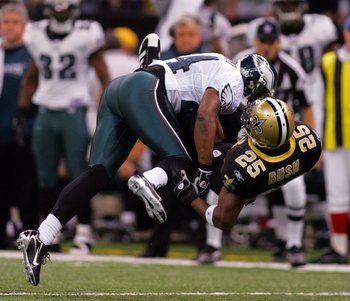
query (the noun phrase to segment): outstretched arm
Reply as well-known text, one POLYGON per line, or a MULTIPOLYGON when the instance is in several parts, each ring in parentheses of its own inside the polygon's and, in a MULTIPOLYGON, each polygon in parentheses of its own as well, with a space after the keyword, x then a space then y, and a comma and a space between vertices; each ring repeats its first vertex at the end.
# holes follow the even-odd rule
MULTIPOLYGON (((211 208, 214 208, 212 212, 212 224, 216 227, 224 230, 232 228, 232 227, 236 221, 238 216, 242 209, 245 201, 240 197, 229 191, 223 187, 220 192, 217 206, 211 208)), ((196 211, 200 216, 207 220, 208 223, 210 223, 208 220, 208 211, 209 206, 203 199, 199 197, 192 201, 191 205, 196 211)))

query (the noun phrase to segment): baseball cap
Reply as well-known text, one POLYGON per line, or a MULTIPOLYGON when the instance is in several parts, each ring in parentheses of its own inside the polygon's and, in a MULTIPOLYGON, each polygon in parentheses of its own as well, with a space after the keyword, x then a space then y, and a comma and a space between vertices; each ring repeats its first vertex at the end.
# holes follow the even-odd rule
POLYGON ((130 49, 131 50, 135 49, 138 45, 139 41, 138 37, 134 31, 127 27, 117 27, 113 29, 113 34, 114 36, 117 40, 122 48, 130 49))
POLYGON ((272 42, 278 39, 280 34, 280 30, 279 25, 275 22, 269 20, 265 20, 258 26, 256 36, 259 40, 264 41, 270 41, 272 42))
POLYGON ((343 28, 346 30, 350 30, 350 16, 348 17, 347 18, 344 23, 343 28))

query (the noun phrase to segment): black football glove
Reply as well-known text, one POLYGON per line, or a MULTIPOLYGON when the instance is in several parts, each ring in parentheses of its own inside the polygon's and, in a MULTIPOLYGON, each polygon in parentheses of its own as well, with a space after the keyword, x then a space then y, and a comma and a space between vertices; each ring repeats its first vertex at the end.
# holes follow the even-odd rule
POLYGON ((190 205, 194 199, 198 197, 196 190, 194 186, 188 178, 186 173, 185 170, 180 170, 177 169, 173 170, 173 175, 172 179, 174 184, 174 192, 177 198, 183 203, 187 205, 190 205))
POLYGON ((23 147, 26 145, 28 138, 28 131, 26 119, 27 111, 26 109, 19 109, 17 116, 13 119, 12 124, 12 126, 15 137, 16 142, 19 147, 23 147))
POLYGON ((198 195, 202 196, 206 193, 209 186, 212 174, 212 165, 209 165, 199 164, 197 171, 194 177, 192 182, 198 194, 198 195))

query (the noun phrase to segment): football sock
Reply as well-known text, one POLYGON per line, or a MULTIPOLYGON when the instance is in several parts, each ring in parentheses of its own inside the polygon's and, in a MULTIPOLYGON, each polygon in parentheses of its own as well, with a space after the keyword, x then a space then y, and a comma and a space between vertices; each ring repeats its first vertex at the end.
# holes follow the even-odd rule
POLYGON ((331 234, 331 245, 334 250, 339 254, 343 256, 347 256, 348 252, 348 239, 347 234, 331 234))
MULTIPOLYGON (((222 243, 222 235, 223 231, 220 229, 213 226, 207 223, 206 227, 207 233, 206 244, 213 247, 217 249, 221 249, 222 243)), ((210 205, 216 205, 218 200, 218 196, 216 193, 211 190, 209 190, 206 198, 206 202, 210 205)))
POLYGON ((41 223, 38 229, 39 233, 39 238, 45 245, 49 245, 52 244, 55 238, 60 231, 62 227, 62 225, 58 219, 52 214, 49 214, 45 220, 41 223))
POLYGON ((342 212, 344 213, 334 213, 330 214, 331 232, 331 245, 334 250, 338 253, 343 256, 346 256, 348 253, 348 242, 347 231, 349 214, 346 212, 342 212))
POLYGON ((292 220, 288 220, 287 227, 287 238, 288 236, 286 247, 287 249, 293 247, 293 246, 300 247, 302 246, 302 241, 304 225, 304 221, 302 220, 296 221, 292 220))
POLYGON ((283 241, 287 241, 287 231, 286 226, 287 222, 287 218, 284 206, 273 206, 272 210, 273 218, 273 226, 276 238, 283 241))
POLYGON ((143 173, 143 176, 151 183, 152 183, 155 188, 158 189, 158 188, 166 185, 168 181, 168 177, 166 172, 161 168, 160 167, 156 167, 152 169, 143 173))
POLYGON ((303 232, 304 226, 305 206, 295 207, 288 205, 286 207, 286 212, 288 220, 287 225, 287 242, 286 247, 289 248, 294 247, 292 246, 300 247, 302 246, 303 232))
POLYGON ((77 246, 80 242, 89 243, 90 245, 94 244, 93 234, 91 226, 88 224, 77 224, 76 228, 76 232, 73 240, 76 245, 77 243, 77 246))
POLYGON ((206 244, 210 246, 214 247, 217 249, 221 249, 222 243, 222 235, 223 231, 222 230, 211 225, 207 224, 206 227, 207 233, 206 244))

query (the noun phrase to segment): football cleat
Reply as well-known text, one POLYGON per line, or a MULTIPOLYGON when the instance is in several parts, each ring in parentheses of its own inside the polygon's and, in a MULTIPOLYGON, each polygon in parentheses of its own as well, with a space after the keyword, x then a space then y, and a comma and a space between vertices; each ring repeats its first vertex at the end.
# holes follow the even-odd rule
POLYGON ((73 243, 73 247, 69 250, 69 254, 81 256, 89 255, 93 252, 91 251, 92 247, 90 243, 89 245, 89 243, 80 241, 81 242, 75 242, 73 243))
POLYGON ((49 259, 48 247, 41 242, 39 238, 39 232, 36 230, 27 230, 20 233, 18 240, 17 238, 18 249, 22 250, 24 259, 25 272, 27 275, 27 279, 32 285, 37 286, 40 280, 40 273, 41 265, 46 263, 46 259, 49 259))
POLYGON ((274 262, 285 262, 286 260, 286 242, 282 240, 278 239, 274 244, 274 245, 272 248, 272 257, 271 261, 274 262))
POLYGON ((221 258, 221 254, 220 250, 214 247, 207 245, 206 245, 196 258, 196 261, 201 264, 212 264, 220 260, 221 258))
POLYGON ((86 224, 78 224, 76 227, 76 233, 73 240, 73 246, 70 250, 69 253, 73 255, 90 255, 91 253, 92 246, 95 242, 93 236, 92 230, 90 225, 86 224))
POLYGON ((135 174, 135 175, 131 177, 128 181, 128 186, 131 191, 142 199, 145 205, 146 210, 148 214, 151 218, 155 218, 163 224, 167 219, 166 212, 162 204, 162 200, 151 183, 144 177, 140 175, 135 174))
POLYGON ((304 253, 301 247, 298 247, 294 246, 292 247, 287 249, 286 254, 287 261, 290 263, 291 267, 297 267, 302 266, 306 264, 304 253))
POLYGON ((320 257, 309 260, 310 263, 327 264, 348 264, 348 257, 346 256, 341 255, 334 250, 333 248, 329 248, 325 253, 320 256, 320 257))
POLYGON ((143 40, 140 46, 139 51, 139 56, 140 68, 142 68, 146 67, 154 61, 152 60, 159 60, 160 58, 160 40, 158 35, 154 33, 151 33, 146 36, 143 40))

